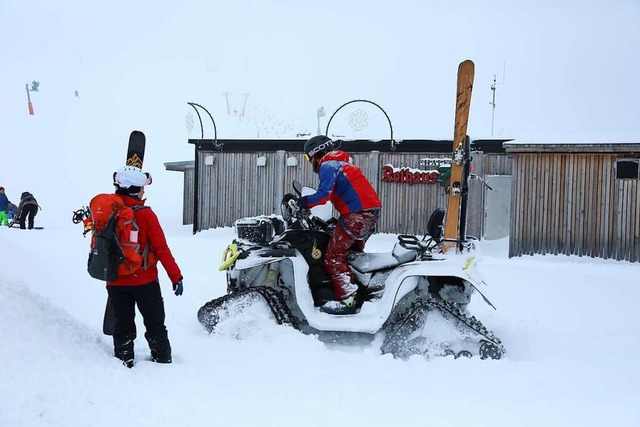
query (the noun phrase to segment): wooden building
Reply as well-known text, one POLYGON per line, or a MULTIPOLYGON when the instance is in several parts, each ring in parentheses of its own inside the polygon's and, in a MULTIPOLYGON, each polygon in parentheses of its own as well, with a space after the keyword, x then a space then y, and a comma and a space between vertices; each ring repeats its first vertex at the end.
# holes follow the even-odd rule
MULTIPOLYGON (((218 227, 230 226, 239 218, 280 212, 280 202, 284 194, 292 191, 291 183, 295 179, 308 186, 317 186, 318 178, 304 158, 302 151, 304 140, 222 140, 192 139, 188 142, 194 145, 195 161, 165 163, 166 169, 184 173, 183 224, 193 224, 193 232, 218 227)), ((354 164, 361 168, 380 196, 383 206, 377 232, 424 234, 429 216, 435 208, 446 207, 446 198, 443 186, 429 178, 429 172, 437 169, 438 163, 451 159, 452 142, 445 140, 404 140, 393 144, 388 140, 376 141, 344 141, 340 148, 350 154, 354 164)), ((504 153, 502 140, 477 140, 472 142, 473 173, 482 178, 492 174, 502 175, 509 171, 509 162, 504 153)), ((479 179, 471 179, 467 230, 469 235, 483 237, 485 230, 485 187, 479 179)))
POLYGON ((518 214, 511 215, 509 246, 509 257, 527 254, 566 254, 627 260, 636 262, 640 260, 640 143, 601 143, 597 144, 561 143, 518 143, 513 142, 503 144, 511 161, 512 180, 511 211, 518 214))
MULTIPOLYGON (((472 142, 473 173, 490 184, 494 190, 489 192, 479 179, 471 179, 467 234, 482 238, 499 238, 509 236, 509 257, 533 254, 563 254, 640 261, 640 143, 523 143, 500 140, 477 140, 472 142)), ((194 232, 216 227, 231 226, 237 218, 280 212, 279 203, 284 193, 291 192, 291 183, 295 178, 307 186, 317 186, 317 178, 301 152, 305 140, 217 140, 193 139, 188 142, 194 145, 195 161, 165 163, 165 169, 184 172, 183 224, 193 224, 194 232)), ((418 172, 429 172, 438 162, 450 159, 451 141, 405 140, 391 146, 389 139, 384 141, 345 141, 341 148, 348 152, 375 187, 383 203, 378 232, 423 234, 430 214, 437 207, 446 207, 446 197, 441 184, 408 178, 418 172)))

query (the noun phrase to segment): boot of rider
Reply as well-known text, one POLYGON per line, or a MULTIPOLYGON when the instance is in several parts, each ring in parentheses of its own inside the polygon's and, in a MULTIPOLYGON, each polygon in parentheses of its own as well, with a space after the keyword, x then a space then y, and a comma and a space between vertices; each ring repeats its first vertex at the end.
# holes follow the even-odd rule
POLYGON ((164 333, 153 334, 148 332, 144 334, 149 346, 151 354, 151 361, 158 363, 167 364, 172 363, 172 351, 168 337, 165 329, 164 333))
POLYGON ((117 336, 114 335, 113 339, 114 345, 114 356, 122 361, 123 365, 131 369, 134 365, 134 341, 137 335, 133 334, 127 334, 129 335, 117 336))
POLYGON ((334 301, 329 301, 320 307, 320 311, 328 314, 341 315, 345 315, 356 314, 357 310, 356 297, 358 286, 346 280, 340 280, 338 284, 334 289, 336 298, 334 301))
POLYGON ((338 301, 329 301, 320 307, 320 311, 328 314, 337 315, 351 315, 357 313, 357 306, 355 296, 351 295, 347 299, 338 301))

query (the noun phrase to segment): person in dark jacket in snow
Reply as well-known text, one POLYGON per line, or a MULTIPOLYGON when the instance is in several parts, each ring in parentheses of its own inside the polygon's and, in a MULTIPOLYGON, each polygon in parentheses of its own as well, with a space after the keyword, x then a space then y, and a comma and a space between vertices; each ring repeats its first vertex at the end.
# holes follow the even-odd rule
POLYGON ((4 187, 0 187, 0 226, 4 225, 9 226, 8 215, 9 205, 10 203, 7 196, 6 196, 4 187))
POLYGON ((28 228, 29 230, 33 229, 35 216, 37 215, 39 207, 38 203, 34 196, 29 192, 22 192, 21 198, 16 215, 19 220, 20 228, 23 229, 27 229, 27 218, 28 220, 28 228))
POLYGON ((313 169, 319 176, 319 187, 314 194, 301 197, 298 202, 301 209, 307 209, 331 201, 340 214, 340 218, 330 238, 324 259, 325 265, 332 279, 334 290, 334 301, 329 301, 319 308, 322 312, 332 314, 356 314, 355 298, 358 288, 351 271, 347 264, 346 255, 349 250, 362 251, 368 238, 374 232, 382 205, 373 187, 359 168, 349 162, 349 155, 344 151, 336 150, 333 141, 326 136, 318 135, 308 140, 304 145, 305 158, 313 164, 313 169))
MULTIPOLYGON (((134 366, 134 341, 136 337, 135 310, 136 304, 143 317, 146 330, 145 337, 149 345, 152 362, 165 363, 172 363, 172 352, 165 323, 165 310, 159 282, 157 260, 162 264, 173 285, 173 291, 177 297, 183 294, 183 276, 167 244, 163 230, 156 215, 152 209, 148 208, 134 210, 134 215, 139 228, 138 237, 139 248, 149 248, 149 253, 147 257, 148 267, 140 269, 133 274, 118 277, 115 282, 107 282, 107 290, 114 312, 115 322, 113 338, 114 348, 114 356, 122 360, 123 364, 130 368, 134 366)), ((151 183, 151 176, 135 167, 125 166, 114 173, 115 193, 121 196, 127 206, 144 205, 144 186, 151 183)))

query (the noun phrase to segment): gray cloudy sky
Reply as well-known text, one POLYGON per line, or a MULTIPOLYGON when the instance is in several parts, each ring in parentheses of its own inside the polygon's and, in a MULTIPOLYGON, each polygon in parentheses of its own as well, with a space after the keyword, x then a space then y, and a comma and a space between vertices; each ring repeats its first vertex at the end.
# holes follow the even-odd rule
MULTIPOLYGON (((40 80, 42 91, 37 95, 41 104, 78 90, 83 101, 97 109, 103 127, 138 123, 157 128, 177 139, 185 139, 186 101, 195 101, 209 107, 222 124, 226 111, 223 92, 231 92, 232 103, 241 103, 243 93, 249 93, 246 127, 264 128, 267 137, 269 123, 289 133, 316 130, 316 109, 323 105, 329 114, 346 101, 363 97, 379 103, 390 115, 397 138, 448 138, 452 137, 456 71, 459 61, 470 58, 477 64, 469 133, 474 138, 491 137, 491 84, 495 73, 498 81, 494 136, 531 141, 640 141, 640 79, 636 77, 640 64, 640 0, 443 1, 417 0, 248 1, 127 1, 93 2, 0 0, 1 109, 9 115, 24 114, 25 81, 40 80)), ((386 122, 369 109, 369 136, 387 137, 386 122)), ((231 138, 247 130, 238 125, 220 126, 218 137, 231 138)))

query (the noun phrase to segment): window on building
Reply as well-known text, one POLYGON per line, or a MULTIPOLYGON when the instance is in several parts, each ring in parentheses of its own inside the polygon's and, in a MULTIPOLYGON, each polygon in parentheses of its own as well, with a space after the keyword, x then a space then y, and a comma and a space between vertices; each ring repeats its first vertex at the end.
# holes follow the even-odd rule
POLYGON ((640 159, 616 159, 616 179, 640 179, 640 159))

